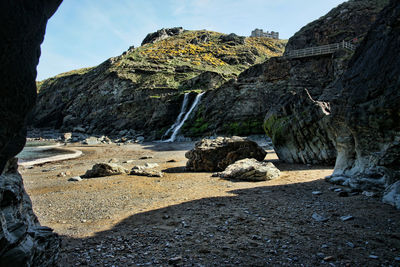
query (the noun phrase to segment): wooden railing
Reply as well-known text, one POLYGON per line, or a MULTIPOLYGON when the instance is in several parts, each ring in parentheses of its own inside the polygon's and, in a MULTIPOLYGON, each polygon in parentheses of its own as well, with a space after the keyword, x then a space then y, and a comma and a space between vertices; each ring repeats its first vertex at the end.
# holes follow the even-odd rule
POLYGON ((343 41, 339 43, 330 44, 316 47, 311 47, 303 49, 289 51, 285 52, 284 57, 291 58, 298 58, 314 56, 329 54, 331 54, 340 49, 347 49, 353 51, 354 51, 356 47, 352 44, 348 42, 343 41))

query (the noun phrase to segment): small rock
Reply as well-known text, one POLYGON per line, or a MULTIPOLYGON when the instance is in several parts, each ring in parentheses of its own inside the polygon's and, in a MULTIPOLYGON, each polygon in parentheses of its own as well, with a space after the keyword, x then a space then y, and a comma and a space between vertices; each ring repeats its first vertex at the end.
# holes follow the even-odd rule
POLYGON ((143 156, 139 158, 140 160, 151 159, 154 157, 150 155, 146 155, 144 156, 143 156))
POLYGON ((312 218, 317 221, 320 222, 325 222, 329 220, 329 219, 323 216, 316 213, 313 213, 312 218))
POLYGON ((330 261, 334 260, 334 257, 332 256, 327 256, 322 259, 325 261, 330 261))
POLYGON ((320 195, 323 193, 320 191, 313 191, 312 194, 315 195, 320 195))
POLYGON ((369 258, 372 259, 378 259, 379 257, 375 255, 371 255, 373 254, 369 255, 369 258))
POLYGON ((363 190, 362 195, 369 197, 374 197, 376 194, 374 192, 364 191, 363 190))
POLYGON ((340 218, 343 222, 346 221, 354 219, 354 217, 350 215, 345 215, 347 216, 341 216, 340 218))
POLYGON ((344 191, 340 188, 337 188, 333 190, 333 191, 338 193, 344 191))
POLYGON ((60 172, 62 173, 57 174, 57 177, 64 177, 68 175, 64 172, 60 172))
POLYGON ((132 163, 135 161, 133 160, 125 160, 127 161, 123 161, 123 163, 129 163, 127 164, 132 163))
POLYGON ((355 248, 355 245, 351 242, 346 242, 346 245, 352 248, 355 248))
POLYGON ((82 181, 82 178, 79 176, 74 176, 76 177, 72 177, 68 179, 68 181, 79 182, 77 181, 82 181))
POLYGON ((147 168, 155 168, 160 166, 156 163, 145 163, 144 167, 145 166, 147 168))
POLYGON ((348 197, 349 196, 348 192, 344 191, 342 191, 338 193, 338 196, 341 197, 348 197))
POLYGON ((174 159, 172 159, 165 162, 171 163, 174 162, 178 162, 174 159))
POLYGON ((118 159, 114 158, 111 159, 107 162, 110 163, 117 163, 120 161, 118 159))
POLYGON ((181 256, 177 256, 177 257, 170 258, 168 261, 169 264, 176 264, 181 261, 182 261, 182 257, 181 256))
POLYGON ((395 261, 400 261, 400 257, 395 257, 395 261))

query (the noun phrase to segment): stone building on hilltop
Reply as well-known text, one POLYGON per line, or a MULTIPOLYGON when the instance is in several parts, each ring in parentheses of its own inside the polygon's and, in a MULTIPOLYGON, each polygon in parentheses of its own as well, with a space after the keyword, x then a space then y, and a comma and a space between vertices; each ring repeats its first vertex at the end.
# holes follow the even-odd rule
POLYGON ((265 32, 261 29, 256 28, 256 29, 251 32, 251 37, 267 37, 275 39, 279 39, 279 32, 271 31, 272 32, 267 31, 265 32))

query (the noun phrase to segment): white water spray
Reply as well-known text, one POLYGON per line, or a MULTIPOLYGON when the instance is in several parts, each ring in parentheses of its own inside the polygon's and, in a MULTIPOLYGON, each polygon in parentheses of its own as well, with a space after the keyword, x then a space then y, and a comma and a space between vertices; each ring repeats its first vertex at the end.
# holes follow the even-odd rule
POLYGON ((177 125, 179 125, 182 120, 183 115, 184 116, 187 106, 189 97, 189 93, 185 93, 184 96, 183 104, 182 105, 181 110, 176 120, 172 126, 165 132, 162 138, 162 139, 168 135, 169 133, 175 129, 177 125))
MULTIPOLYGON (((192 105, 189 110, 185 115, 183 119, 179 122, 178 123, 178 119, 182 116, 181 115, 180 113, 177 119, 177 120, 171 128, 173 128, 174 126, 173 132, 171 136, 168 140, 162 141, 165 142, 174 142, 177 134, 178 134, 180 129, 184 124, 185 122, 189 117, 192 111, 193 111, 200 101, 202 96, 205 92, 204 92, 197 95, 192 105)), ((185 99, 184 97, 184 101, 185 103, 185 99)), ((166 134, 167 134, 169 130, 168 130, 166 134)), ((184 102, 183 106, 185 104, 184 102)), ((185 96, 186 98, 186 93, 185 96)), ((182 111, 181 112, 182 114, 182 111)))

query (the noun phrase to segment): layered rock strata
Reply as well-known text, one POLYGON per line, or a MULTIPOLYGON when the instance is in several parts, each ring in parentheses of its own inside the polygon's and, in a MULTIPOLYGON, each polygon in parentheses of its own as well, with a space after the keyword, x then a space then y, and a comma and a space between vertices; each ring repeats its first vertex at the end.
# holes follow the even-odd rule
POLYGON ((336 87, 340 94, 332 103, 332 124, 328 131, 334 135, 338 154, 333 175, 326 180, 364 190, 373 188, 381 190, 400 179, 400 115, 399 111, 400 101, 400 54, 400 2, 392 1, 390 5, 381 13, 379 18, 370 31, 350 62, 348 70, 336 87))
POLYGON ((57 262, 59 253, 60 241, 59 237, 49 228, 41 226, 33 212, 31 202, 24 189, 22 178, 17 169, 17 160, 12 158, 21 151, 25 143, 26 134, 25 127, 26 116, 34 105, 36 97, 36 87, 35 83, 36 71, 40 53, 40 45, 43 40, 47 21, 54 13, 62 0, 42 0, 34 1, 24 0, 18 1, 6 0, 0 2, 0 53, 1 57, 0 66, 0 157, 0 253, 0 266, 54 266, 57 262))

